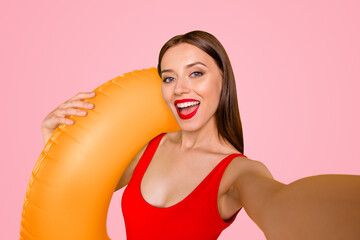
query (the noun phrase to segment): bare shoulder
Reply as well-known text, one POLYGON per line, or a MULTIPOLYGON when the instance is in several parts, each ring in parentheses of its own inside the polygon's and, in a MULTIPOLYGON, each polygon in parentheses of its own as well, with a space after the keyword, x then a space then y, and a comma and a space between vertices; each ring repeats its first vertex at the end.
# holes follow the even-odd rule
POLYGON ((260 175, 266 177, 273 178, 273 177, 269 170, 265 165, 265 164, 260 161, 251 159, 243 156, 237 156, 231 161, 227 170, 229 175, 231 176, 234 182, 239 178, 246 175, 260 175))
POLYGON ((245 210, 249 216, 258 226, 263 227, 262 219, 264 211, 263 211, 266 204, 272 197, 277 192, 283 188, 286 185, 274 179, 271 173, 264 163, 260 161, 251 159, 244 157, 235 157, 231 163, 231 187, 230 196, 232 197, 233 201, 244 207, 245 210))
POLYGON ((123 173, 114 191, 114 192, 122 188, 127 185, 132 177, 134 170, 136 167, 139 161, 146 149, 149 143, 149 142, 144 146, 140 149, 140 150, 134 157, 129 164, 123 173))

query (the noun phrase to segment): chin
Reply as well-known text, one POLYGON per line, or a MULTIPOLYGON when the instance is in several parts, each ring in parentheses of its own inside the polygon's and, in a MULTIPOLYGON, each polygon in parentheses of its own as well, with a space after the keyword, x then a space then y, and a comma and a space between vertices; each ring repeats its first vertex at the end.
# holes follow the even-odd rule
POLYGON ((178 121, 178 124, 180 127, 182 131, 192 132, 195 131, 199 130, 201 128, 198 124, 194 122, 190 122, 184 123, 184 120, 181 119, 179 123, 178 121))

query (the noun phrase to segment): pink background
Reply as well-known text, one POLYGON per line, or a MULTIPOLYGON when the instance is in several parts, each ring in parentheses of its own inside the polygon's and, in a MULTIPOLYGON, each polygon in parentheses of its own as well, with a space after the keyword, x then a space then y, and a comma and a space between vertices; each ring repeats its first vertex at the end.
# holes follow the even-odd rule
MULTIPOLYGON (((177 1, 173 3, 164 0, 144 1, 2 1, 0 5, 1 49, 0 60, 2 91, 0 98, 2 105, 0 122, 1 136, 0 182, 1 186, 0 211, 0 239, 18 239, 22 207, 27 185, 35 163, 43 148, 40 125, 44 117, 61 103, 81 91, 91 91, 103 83, 125 72, 156 66, 159 49, 172 36, 199 29, 212 33, 222 42, 230 57, 236 78, 240 111, 245 136, 245 153, 249 158, 263 161, 278 181, 289 183, 303 177, 320 174, 359 174, 360 96, 360 45, 359 2, 354 0, 258 1, 177 1)), ((242 210, 233 224, 221 234, 220 239, 265 239, 263 234, 242 210)), ((108 227, 109 236, 113 239, 125 239, 125 230, 120 204, 123 189, 114 194, 109 210, 108 227)))

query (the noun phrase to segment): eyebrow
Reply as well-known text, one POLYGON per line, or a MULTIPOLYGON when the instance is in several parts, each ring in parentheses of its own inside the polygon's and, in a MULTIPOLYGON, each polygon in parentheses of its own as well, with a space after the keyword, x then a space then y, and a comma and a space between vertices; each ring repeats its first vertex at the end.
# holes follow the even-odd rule
MULTIPOLYGON (((185 68, 189 68, 197 64, 200 64, 206 67, 208 67, 203 63, 198 61, 198 62, 191 63, 186 65, 185 68)), ((168 72, 173 72, 173 70, 171 69, 165 69, 161 71, 161 73, 168 72)))

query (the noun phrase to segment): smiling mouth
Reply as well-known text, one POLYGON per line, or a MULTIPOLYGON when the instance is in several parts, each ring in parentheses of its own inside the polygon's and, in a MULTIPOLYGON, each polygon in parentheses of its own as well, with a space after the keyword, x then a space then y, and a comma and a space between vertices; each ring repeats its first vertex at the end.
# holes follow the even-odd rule
POLYGON ((197 105, 194 105, 187 107, 180 108, 178 107, 180 113, 184 115, 187 115, 191 113, 197 108, 199 104, 195 104, 197 105))
POLYGON ((198 101, 194 101, 192 102, 180 103, 175 105, 179 116, 182 119, 189 119, 193 117, 196 113, 200 105, 200 102, 198 101))

